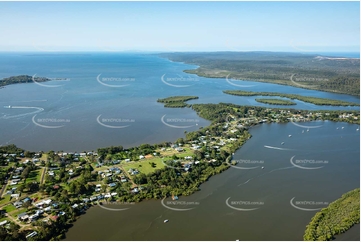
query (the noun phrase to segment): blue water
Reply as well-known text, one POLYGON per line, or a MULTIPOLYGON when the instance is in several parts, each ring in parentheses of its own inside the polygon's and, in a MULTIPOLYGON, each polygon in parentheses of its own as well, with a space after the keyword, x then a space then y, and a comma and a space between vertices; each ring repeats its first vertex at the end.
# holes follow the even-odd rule
MULTIPOLYGON (((128 147, 145 143, 157 143, 165 141, 173 141, 180 137, 184 137, 184 132, 195 130, 200 127, 208 125, 209 121, 201 119, 190 108, 178 109, 166 109, 161 103, 157 103, 156 99, 177 95, 196 95, 200 98, 188 103, 213 103, 226 102, 244 105, 272 106, 255 102, 255 97, 240 97, 223 94, 223 90, 271 91, 342 100, 359 103, 359 97, 310 90, 287 86, 256 82, 206 78, 186 74, 182 70, 196 68, 196 66, 173 62, 153 54, 135 53, 64 53, 60 54, 50 53, 0 53, 0 78, 24 74, 52 78, 69 78, 65 80, 57 80, 38 84, 34 83, 10 85, 0 89, 0 145, 14 143, 23 148, 31 150, 57 150, 74 151, 91 150, 112 145, 121 145, 128 147)), ((294 108, 311 110, 330 109, 358 110, 358 107, 339 107, 319 106, 297 101, 294 108)))

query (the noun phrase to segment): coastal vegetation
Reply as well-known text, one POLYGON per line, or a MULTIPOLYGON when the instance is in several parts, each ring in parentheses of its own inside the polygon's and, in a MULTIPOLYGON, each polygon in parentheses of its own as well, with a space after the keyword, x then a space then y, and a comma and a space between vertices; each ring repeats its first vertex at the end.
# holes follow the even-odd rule
POLYGON ((344 194, 340 198, 333 202, 327 207, 316 213, 314 217, 312 218, 310 223, 306 226, 306 230, 303 238, 307 241, 314 241, 319 240, 324 241, 329 240, 333 240, 335 235, 342 233, 346 231, 354 225, 360 222, 360 187, 344 194))
POLYGON ((182 62, 199 66, 198 68, 184 71, 188 73, 210 78, 218 78, 255 81, 294 86, 301 88, 332 92, 349 94, 359 96, 360 92, 360 62, 359 58, 334 58, 310 54, 279 52, 187 52, 169 53, 158 54, 161 56, 177 62, 182 62))
POLYGON ((43 77, 34 77, 34 81, 33 80, 33 77, 28 75, 21 75, 17 76, 13 76, 6 78, 1 79, 0 82, 0 87, 12 84, 27 83, 33 83, 35 81, 38 82, 45 82, 50 80, 50 79, 43 77))
POLYGON ((258 102, 266 104, 275 105, 288 105, 286 106, 292 105, 296 105, 296 103, 288 100, 278 99, 267 99, 263 98, 261 99, 254 99, 258 102))
POLYGON ((164 107, 175 108, 177 108, 190 107, 191 105, 184 103, 187 101, 195 99, 199 99, 198 98, 197 96, 174 96, 170 97, 161 99, 158 99, 157 102, 164 103, 165 103, 164 107))
POLYGON ((304 102, 311 103, 317 105, 321 105, 340 106, 360 106, 360 104, 338 100, 336 100, 321 98, 306 96, 299 95, 295 94, 291 94, 272 92, 255 92, 239 90, 227 90, 222 92, 230 95, 243 96, 274 96, 283 97, 291 99, 296 99, 304 102))

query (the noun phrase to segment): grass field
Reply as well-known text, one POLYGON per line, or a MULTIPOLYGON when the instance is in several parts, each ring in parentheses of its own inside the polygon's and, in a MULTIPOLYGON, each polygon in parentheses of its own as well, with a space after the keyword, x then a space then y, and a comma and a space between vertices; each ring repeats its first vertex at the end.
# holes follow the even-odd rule
MULTIPOLYGON (((138 169, 141 173, 148 174, 153 172, 157 169, 161 169, 165 166, 162 160, 162 158, 158 157, 151 157, 153 158, 148 158, 137 162, 133 162, 125 163, 121 166, 127 171, 131 168, 138 169), (152 163, 152 162, 156 164, 153 168, 150 163, 152 163)), ((183 152, 179 152, 171 148, 169 150, 163 151, 157 150, 157 152, 160 152, 164 159, 164 160, 168 160, 175 154, 178 158, 183 158, 187 156, 191 156, 194 154, 193 150, 188 147, 190 146, 183 147, 184 151, 183 152)))
POLYGON ((155 171, 156 169, 160 169, 164 167, 165 166, 162 162, 162 159, 158 157, 154 157, 154 158, 145 159, 137 162, 133 162, 125 163, 123 166, 124 170, 127 171, 131 168, 136 169, 138 169, 141 173, 148 174, 155 171), (155 163, 155 167, 152 167, 150 163, 153 163, 151 162, 155 163))
POLYGON ((27 209, 26 208, 23 208, 19 209, 15 211, 11 212, 13 213, 8 213, 11 214, 12 217, 16 218, 16 216, 27 211, 27 209))
POLYGON ((12 212, 12 211, 16 210, 16 207, 11 204, 6 205, 3 209, 4 210, 8 213, 12 212))
POLYGON ((3 203, 4 204, 10 201, 10 195, 8 194, 6 195, 4 195, 0 201, 0 207, 3 203))
POLYGON ((40 170, 35 170, 30 172, 28 178, 26 180, 27 184, 29 182, 40 182, 41 177, 42 169, 38 169, 40 170))
POLYGON ((6 221, 5 220, 9 221, 10 220, 6 217, 2 218, 1 217, 0 222, 6 221))

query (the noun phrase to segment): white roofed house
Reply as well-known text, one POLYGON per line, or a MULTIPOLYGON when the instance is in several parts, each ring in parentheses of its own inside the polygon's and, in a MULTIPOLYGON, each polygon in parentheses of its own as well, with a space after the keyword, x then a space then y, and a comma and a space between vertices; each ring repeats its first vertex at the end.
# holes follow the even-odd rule
POLYGON ((8 222, 9 221, 5 220, 1 222, 0 221, 0 226, 2 226, 8 223, 8 222))

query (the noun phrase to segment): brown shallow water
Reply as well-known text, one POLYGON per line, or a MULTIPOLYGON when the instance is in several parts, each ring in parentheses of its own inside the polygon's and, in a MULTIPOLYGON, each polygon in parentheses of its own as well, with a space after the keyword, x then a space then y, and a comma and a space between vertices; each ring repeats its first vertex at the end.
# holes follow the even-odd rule
MULTIPOLYGON (((238 240, 302 240, 305 227, 317 211, 350 190, 359 187, 360 171, 359 151, 360 143, 356 125, 328 122, 314 122, 307 125, 321 125, 323 127, 306 130, 291 124, 264 124, 251 129, 253 137, 234 155, 234 159, 258 161, 252 164, 246 162, 213 177, 200 187, 200 191, 188 197, 180 197, 180 201, 189 202, 188 206, 168 203, 170 199, 165 200, 164 204, 170 208, 163 206, 160 200, 145 201, 134 205, 103 205, 109 208, 130 208, 124 211, 112 211, 96 206, 87 211, 66 234, 66 240, 238 240), (308 168, 321 167, 316 169, 304 169, 295 167, 290 163, 293 156, 293 162, 304 160, 312 160, 325 161, 321 164, 306 164, 308 168), (175 211, 171 209, 178 209, 193 208, 186 211, 175 211), (258 167, 254 169, 238 169, 240 165, 244 168, 258 167), (336 127, 346 127, 341 130, 336 127), (163 223, 166 218, 169 223, 163 223)), ((355 226, 348 232, 336 238, 344 240, 359 240, 359 227, 355 226)))

